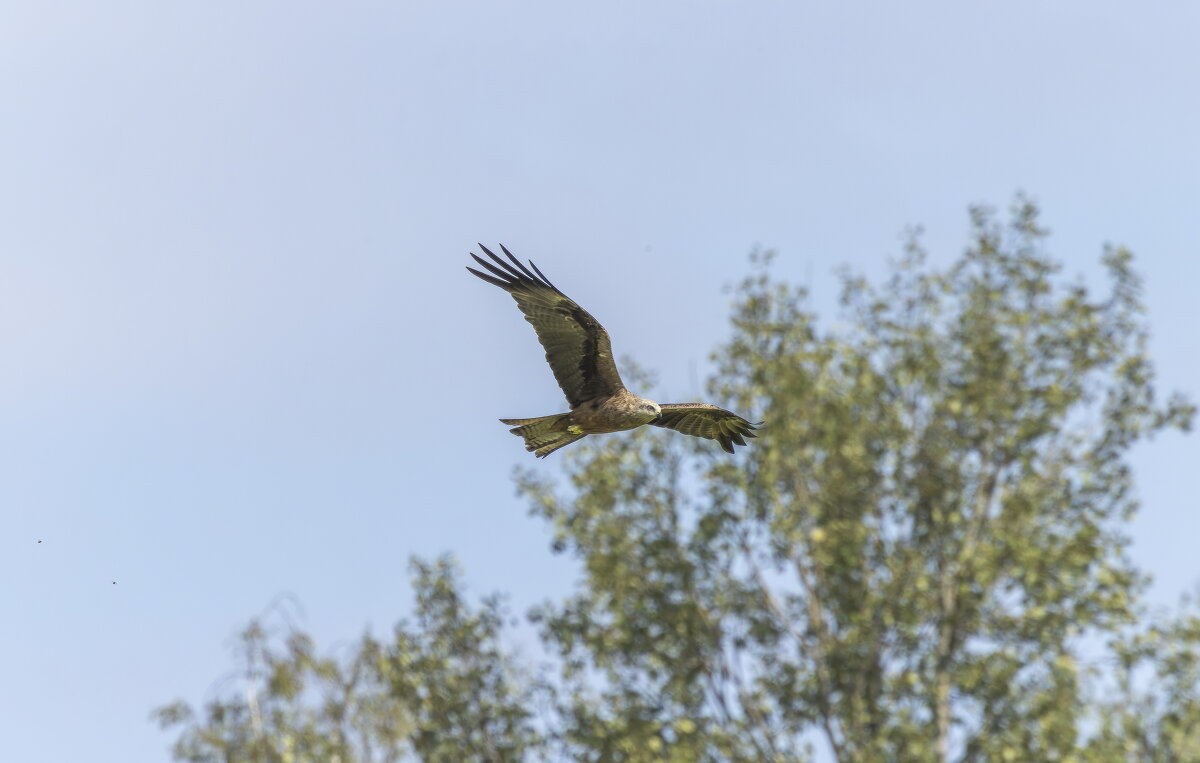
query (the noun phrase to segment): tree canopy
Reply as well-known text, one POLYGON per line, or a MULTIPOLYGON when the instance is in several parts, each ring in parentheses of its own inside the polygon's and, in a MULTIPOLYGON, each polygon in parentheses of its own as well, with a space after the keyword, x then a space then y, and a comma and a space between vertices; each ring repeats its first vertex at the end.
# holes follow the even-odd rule
POLYGON ((538 470, 518 473, 519 488, 554 533, 554 550, 579 560, 577 592, 529 612, 546 651, 535 664, 506 651, 501 600, 466 603, 451 561, 415 562, 416 619, 399 623, 391 640, 363 639, 347 656, 321 658, 299 630, 273 640, 258 622, 244 633, 244 691, 212 700, 201 712, 179 702, 156 711, 161 723, 179 729, 173 755, 187 761, 577 760, 676 761, 1087 761, 1200 760, 1200 618, 1188 611, 1164 621, 1150 618, 1141 599, 1147 582, 1128 557, 1128 523, 1138 506, 1127 454, 1137 442, 1167 428, 1188 429, 1194 408, 1181 397, 1158 398, 1139 281, 1128 250, 1108 247, 1101 257, 1110 282, 1101 294, 1065 277, 1044 248, 1045 234, 1034 204, 1019 198, 1005 221, 986 207, 972 209, 969 247, 949 268, 932 267, 915 235, 883 284, 844 274, 841 321, 822 330, 802 290, 773 278, 767 254, 737 291, 730 339, 716 351, 710 391, 721 402, 768 422, 757 441, 736 457, 653 431, 586 440, 564 456, 561 482, 538 470))

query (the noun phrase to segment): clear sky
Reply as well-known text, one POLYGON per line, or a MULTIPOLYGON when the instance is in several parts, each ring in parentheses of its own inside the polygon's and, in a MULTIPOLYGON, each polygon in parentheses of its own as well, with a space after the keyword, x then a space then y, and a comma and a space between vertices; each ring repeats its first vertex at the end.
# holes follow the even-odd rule
MULTIPOLYGON (((564 407, 532 333, 508 297, 462 270, 476 241, 507 243, 607 324, 617 349, 659 373, 663 400, 696 394, 711 350, 728 335, 729 283, 742 277, 753 245, 779 249, 778 276, 811 284, 818 309, 832 319, 838 264, 879 275, 907 225, 924 224, 934 259, 947 262, 964 248, 968 203, 1006 204, 1022 188, 1042 204, 1055 257, 1102 289, 1097 261, 1104 242, 1128 244, 1145 279, 1161 389, 1200 395, 1197 289, 1200 285, 1200 9, 1195 2, 497 2, 43 2, 0 3, 0 734, 6 759, 27 762, 164 760, 170 739, 147 720, 152 707, 176 698, 210 699, 232 667, 228 637, 283 592, 304 604, 303 624, 325 645, 384 630, 409 611, 407 556, 456 552, 472 593, 509 591, 515 612, 570 588, 573 565, 549 553, 546 530, 513 494, 514 464, 557 472, 556 459, 536 463, 495 418, 555 413, 564 407)), ((1170 434, 1138 449, 1135 460, 1144 505, 1131 554, 1156 577, 1154 601, 1168 605, 1200 579, 1195 478, 1200 440, 1170 434)))

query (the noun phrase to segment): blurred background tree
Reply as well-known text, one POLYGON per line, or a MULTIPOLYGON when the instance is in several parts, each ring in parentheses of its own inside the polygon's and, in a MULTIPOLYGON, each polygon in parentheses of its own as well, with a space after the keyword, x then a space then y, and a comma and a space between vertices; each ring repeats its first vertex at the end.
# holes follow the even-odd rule
POLYGON ((1102 297, 1063 279, 1041 245, 1045 236, 1034 204, 1019 198, 1005 223, 985 207, 971 210, 971 240, 964 255, 944 271, 929 266, 915 234, 884 285, 843 275, 844 319, 834 331, 820 331, 801 290, 772 279, 767 254, 754 257, 759 272, 739 286, 731 340, 719 350, 711 394, 768 422, 759 439, 730 459, 703 442, 651 431, 588 439, 565 453, 565 484, 530 470, 518 474, 519 487, 555 532, 554 548, 581 561, 578 593, 531 612, 551 662, 534 669, 503 651, 499 602, 490 598, 476 611, 464 604, 449 563, 415 564, 418 618, 385 647, 368 638, 344 661, 315 658, 308 638, 294 633, 276 655, 255 625, 245 634, 245 693, 211 703, 202 718, 181 703, 157 711, 164 725, 183 726, 174 750, 178 760, 656 760, 1019 761, 1200 760, 1200 626, 1188 613, 1151 624, 1141 600, 1146 581, 1128 560, 1126 528, 1137 506, 1126 455, 1136 442, 1166 428, 1188 429, 1195 411, 1184 399, 1156 397, 1138 280, 1124 248, 1103 252, 1111 286, 1102 297))
POLYGON ((260 620, 254 622, 239 636, 237 653, 244 665, 237 675, 241 690, 208 703, 201 714, 180 701, 155 710, 161 725, 183 727, 172 749, 175 760, 203 763, 220 761, 329 762, 420 760, 447 763, 469 760, 505 761, 526 759, 546 746, 533 721, 539 685, 501 645, 503 610, 499 598, 489 597, 476 609, 462 601, 457 570, 449 557, 433 562, 412 561, 416 608, 415 622, 400 621, 390 642, 379 642, 367 634, 337 657, 319 657, 310 638, 286 623, 272 635, 260 620))

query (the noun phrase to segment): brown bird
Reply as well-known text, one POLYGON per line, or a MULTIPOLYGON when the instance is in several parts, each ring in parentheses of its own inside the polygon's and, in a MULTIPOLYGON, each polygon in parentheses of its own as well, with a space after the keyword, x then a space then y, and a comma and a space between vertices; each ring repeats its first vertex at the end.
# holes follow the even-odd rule
POLYGON ((745 437, 757 437, 753 432, 758 426, 727 410, 704 403, 660 404, 632 393, 623 385, 614 361, 608 333, 594 317, 554 286, 530 260, 528 268, 501 245, 510 263, 479 244, 492 263, 472 253, 472 257, 487 273, 467 267, 472 274, 511 293, 546 352, 546 359, 571 408, 570 412, 532 418, 500 419, 503 424, 514 425, 510 432, 523 438, 526 449, 541 458, 589 434, 617 432, 651 424, 694 436, 716 440, 726 452, 734 453, 734 444, 746 446, 745 437))

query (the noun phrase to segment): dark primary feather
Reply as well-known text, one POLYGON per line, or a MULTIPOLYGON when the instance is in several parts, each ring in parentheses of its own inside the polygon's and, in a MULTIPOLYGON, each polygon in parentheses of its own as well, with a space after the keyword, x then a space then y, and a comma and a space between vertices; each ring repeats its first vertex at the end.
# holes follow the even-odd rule
POLYGON ((756 438, 754 431, 762 422, 757 425, 727 410, 706 403, 689 403, 687 404, 660 404, 661 414, 660 418, 652 423, 656 426, 672 429, 684 434, 716 440, 727 453, 734 453, 734 444, 746 446, 745 437, 756 438))
POLYGON ((594 398, 610 395, 623 388, 612 354, 609 336, 599 322, 585 310, 555 287, 531 261, 528 268, 518 260, 502 245, 501 249, 511 263, 479 244, 492 263, 472 253, 472 258, 488 272, 484 272, 468 267, 469 271, 484 280, 508 291, 535 330, 553 374, 572 408, 594 398))

